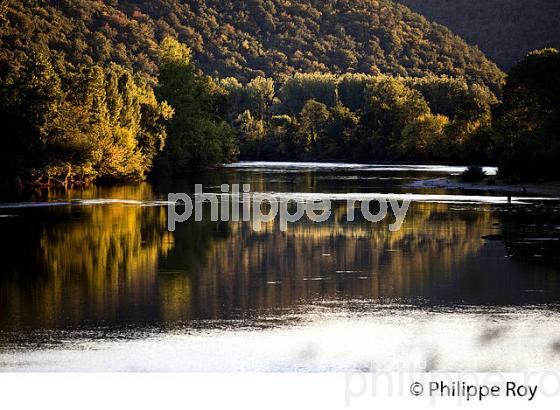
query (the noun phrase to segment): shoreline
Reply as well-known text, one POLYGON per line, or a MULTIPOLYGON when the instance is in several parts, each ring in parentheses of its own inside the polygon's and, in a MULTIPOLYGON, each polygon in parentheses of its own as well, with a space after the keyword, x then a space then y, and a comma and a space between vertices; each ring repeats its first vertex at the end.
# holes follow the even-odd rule
POLYGON ((526 183, 511 184, 503 183, 498 183, 490 184, 487 182, 464 182, 448 177, 443 177, 434 179, 416 180, 406 185, 407 188, 442 189, 460 189, 482 191, 501 192, 509 194, 520 194, 556 195, 560 194, 560 182, 526 183))

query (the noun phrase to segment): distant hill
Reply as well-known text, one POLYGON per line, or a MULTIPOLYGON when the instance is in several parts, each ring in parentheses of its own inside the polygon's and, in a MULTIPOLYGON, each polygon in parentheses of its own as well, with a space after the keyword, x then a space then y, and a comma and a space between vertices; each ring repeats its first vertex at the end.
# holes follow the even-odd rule
POLYGON ((471 44, 477 45, 487 56, 505 70, 509 70, 514 64, 522 59, 531 50, 551 47, 560 48, 560 1, 556 0, 395 0, 430 19, 446 26, 466 40, 471 44))
POLYGON ((208 74, 221 77, 235 76, 244 82, 261 74, 282 79, 297 72, 342 73, 346 72, 379 73, 417 77, 433 74, 465 77, 470 80, 484 83, 494 90, 498 89, 505 75, 476 48, 469 45, 443 26, 428 22, 425 18, 387 0, 250 0, 246 1, 182 0, 9 0, 8 23, 0 36, 1 57, 17 62, 17 54, 27 47, 48 49, 61 68, 66 60, 72 63, 106 63, 113 61, 154 78, 157 73, 156 44, 170 34, 191 47, 199 67, 208 74))

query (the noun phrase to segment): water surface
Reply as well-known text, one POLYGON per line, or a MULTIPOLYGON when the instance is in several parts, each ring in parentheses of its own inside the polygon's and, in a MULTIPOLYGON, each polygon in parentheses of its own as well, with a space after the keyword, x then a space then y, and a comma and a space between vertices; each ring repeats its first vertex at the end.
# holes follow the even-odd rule
POLYGON ((157 371, 332 371, 412 368, 416 370, 554 370, 560 367, 560 200, 515 193, 509 205, 506 193, 410 187, 414 181, 461 173, 461 167, 395 165, 260 163, 243 163, 189 178, 121 186, 27 193, 0 199, 1 258, 0 283, 0 370, 157 371), (305 218, 282 232, 277 221, 254 231, 251 222, 211 222, 208 208, 203 221, 178 224, 175 232, 167 232, 167 193, 194 191, 194 183, 201 183, 207 192, 219 192, 220 184, 250 184, 253 192, 300 200, 316 196, 334 201, 330 221, 316 225, 305 218), (413 201, 401 230, 389 232, 390 219, 379 223, 346 220, 346 200, 392 194, 400 196, 411 193, 413 201))

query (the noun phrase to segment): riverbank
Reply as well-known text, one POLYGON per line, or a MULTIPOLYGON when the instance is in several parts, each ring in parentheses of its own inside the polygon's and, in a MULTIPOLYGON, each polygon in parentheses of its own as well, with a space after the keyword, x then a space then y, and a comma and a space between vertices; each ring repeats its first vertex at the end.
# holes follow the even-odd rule
POLYGON ((422 180, 417 180, 412 182, 407 185, 408 188, 443 189, 458 189, 482 191, 501 192, 500 193, 521 195, 525 194, 538 195, 556 195, 560 194, 560 182, 527 183, 519 184, 509 184, 496 182, 492 180, 477 182, 465 182, 451 178, 443 177, 434 179, 422 180))

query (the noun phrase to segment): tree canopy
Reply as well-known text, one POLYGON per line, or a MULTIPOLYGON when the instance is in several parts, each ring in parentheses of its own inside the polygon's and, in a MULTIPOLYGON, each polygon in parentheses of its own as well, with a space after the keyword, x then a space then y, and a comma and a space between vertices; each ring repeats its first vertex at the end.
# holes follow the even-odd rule
POLYGON ((232 79, 226 79, 222 82, 228 92, 228 118, 236 119, 233 124, 237 132, 242 159, 258 159, 357 160, 361 161, 386 160, 410 160, 463 161, 481 163, 494 161, 491 134, 491 109, 499 102, 487 87, 448 77, 403 78, 379 75, 347 74, 340 76, 316 73, 312 74, 298 74, 277 87, 271 79, 260 78, 254 81, 270 84, 271 88, 266 94, 272 97, 262 110, 262 97, 251 89, 251 84, 244 86, 232 79))
POLYGON ((22 179, 48 182, 52 179, 65 183, 103 178, 121 178, 142 179, 151 168, 156 154, 163 148, 167 134, 165 123, 174 113, 167 103, 157 101, 151 88, 127 70, 113 63, 105 69, 97 65, 85 66, 74 72, 59 75, 46 56, 40 53, 30 52, 21 62, 21 67, 7 69, 0 78, 0 89, 3 97, 0 103, 0 121, 1 125, 0 154, 1 179, 6 180, 16 176, 22 179))
POLYGON ((477 49, 468 45, 444 27, 430 22, 407 8, 387 0, 297 0, 261 0, 239 1, 197 0, 119 0, 103 1, 77 0, 48 1, 38 0, 10 0, 7 13, 9 24, 0 39, 2 52, 12 57, 31 47, 44 51, 49 49, 60 69, 66 61, 74 65, 95 63, 103 65, 113 62, 154 79, 158 70, 158 44, 167 37, 176 38, 192 50, 193 60, 205 73, 214 77, 234 77, 245 83, 256 77, 269 77, 280 82, 298 72, 385 74, 418 77, 428 75, 462 76, 471 81, 483 83, 497 92, 504 77, 503 73, 477 49))
POLYGON ((494 114, 495 131, 504 151, 501 161, 500 173, 505 176, 515 179, 560 179, 560 171, 558 161, 560 154, 560 52, 555 49, 545 49, 530 53, 526 58, 511 69, 504 90, 503 104, 497 108, 494 114))
POLYGON ((234 158, 236 152, 233 129, 220 117, 222 102, 225 91, 209 78, 197 75, 195 66, 191 62, 191 54, 190 49, 176 40, 169 37, 162 42, 160 47, 161 59, 159 82, 157 93, 160 98, 175 107, 175 114, 169 125, 169 136, 166 148, 160 161, 161 166, 160 172, 175 174, 218 163, 227 162, 234 158))
POLYGON ((158 174, 175 175, 241 158, 279 160, 426 161, 485 163, 501 163, 500 174, 513 178, 559 177, 555 162, 560 155, 559 124, 560 67, 557 49, 535 51, 511 70, 502 95, 503 74, 476 49, 470 47, 442 27, 386 0, 319 1, 259 0, 240 2, 154 0, 93 2, 80 0, 47 1, 27 0, 16 2, 0 1, 0 127, 0 181, 80 183, 100 179, 141 179, 155 169, 158 174))

